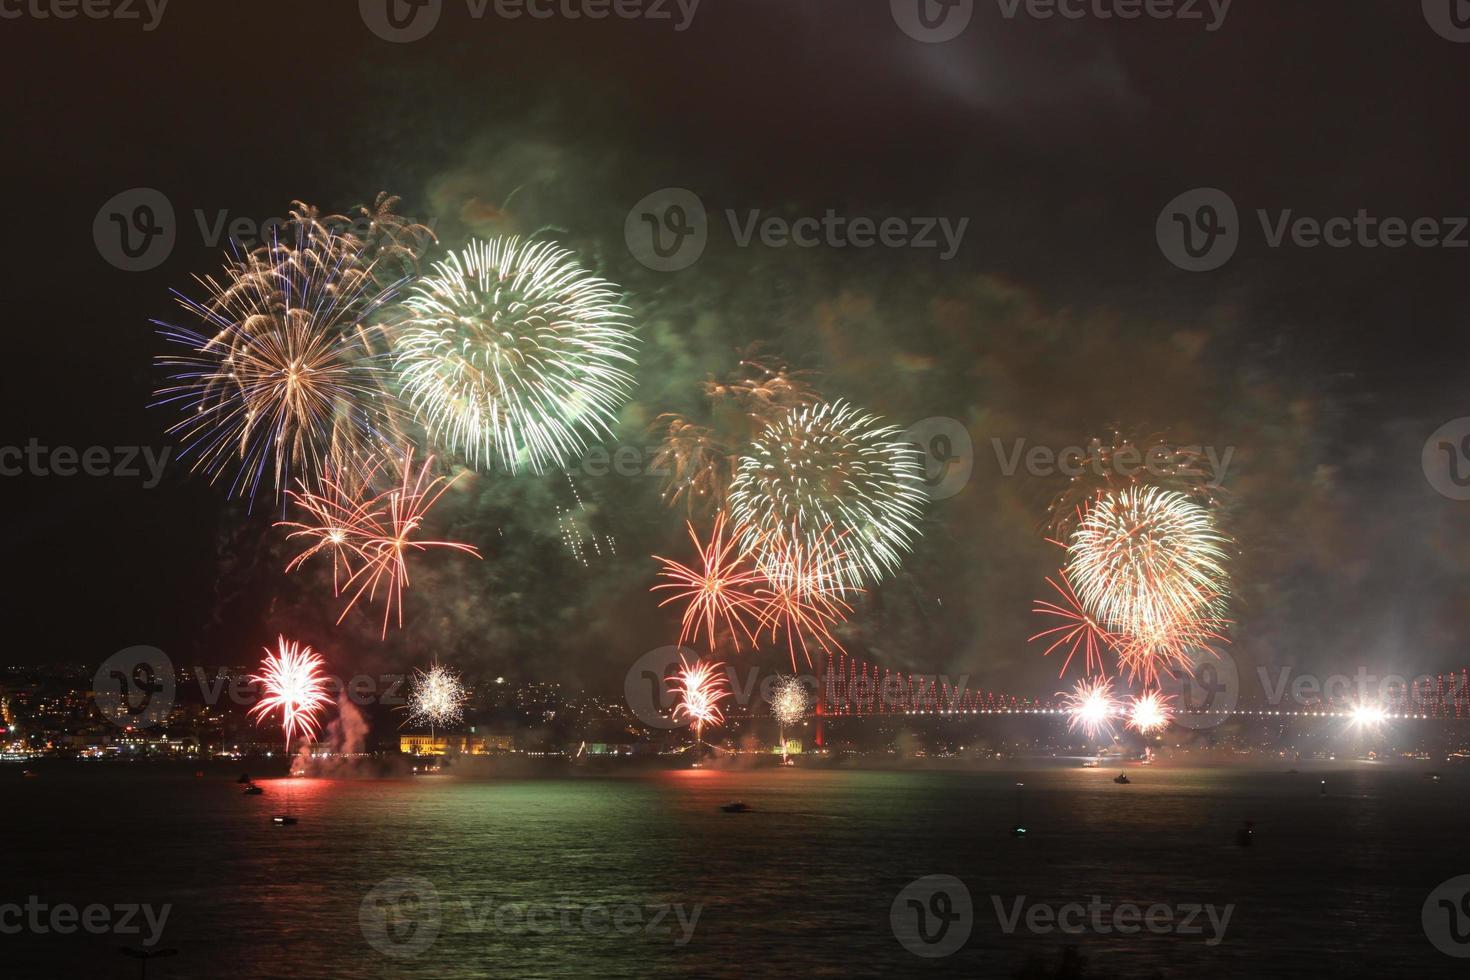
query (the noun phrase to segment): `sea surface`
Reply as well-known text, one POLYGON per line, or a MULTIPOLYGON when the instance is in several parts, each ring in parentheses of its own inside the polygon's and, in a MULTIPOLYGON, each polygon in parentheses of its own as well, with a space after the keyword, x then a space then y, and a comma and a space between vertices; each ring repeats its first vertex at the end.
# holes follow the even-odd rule
MULTIPOLYGON (((1113 783, 1116 771, 1060 763, 1043 767, 950 771, 871 771, 803 768, 742 770, 696 769, 538 778, 263 779, 264 796, 243 796, 232 771, 191 772, 147 766, 67 764, 24 779, 13 766, 0 773, 0 902, 170 906, 156 949, 177 951, 148 963, 148 977, 642 977, 1053 976, 1068 955, 1068 977, 1464 976, 1470 961, 1444 956, 1426 938, 1420 910, 1438 883, 1469 871, 1470 773, 1451 770, 1434 782, 1421 767, 1360 764, 1305 771, 1133 767, 1129 786, 1113 783), (1001 925, 1014 909, 1094 901, 1113 904, 1232 907, 1222 936, 1200 912, 1201 934, 1072 934, 1001 925), (971 917, 950 927, 970 932, 957 952, 939 959, 915 956, 896 937, 889 914, 904 887, 931 874, 957 878, 968 895, 929 910, 971 917), (1252 847, 1236 843, 1243 820, 1255 821, 1252 847), (290 812, 300 823, 274 827, 271 815, 290 812), (750 813, 721 812, 732 798, 746 802, 750 813)), ((122 953, 150 932, 139 913, 142 935, 0 933, 0 977, 136 977, 141 963, 122 953)))

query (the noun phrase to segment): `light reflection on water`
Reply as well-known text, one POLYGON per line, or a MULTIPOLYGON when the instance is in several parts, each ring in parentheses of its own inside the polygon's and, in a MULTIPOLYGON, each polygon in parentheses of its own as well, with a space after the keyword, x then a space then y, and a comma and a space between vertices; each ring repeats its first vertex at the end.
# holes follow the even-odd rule
MULTIPOLYGON (((1459 847, 1470 777, 1454 771, 1435 784, 1411 768, 1361 768, 1328 772, 1328 795, 1317 788, 1322 774, 1184 769, 1136 770, 1132 786, 1115 785, 1112 770, 929 772, 704 769, 597 778, 470 780, 446 775, 390 780, 263 780, 267 795, 250 798, 220 772, 199 778, 142 768, 68 768, 26 780, 3 778, 8 842, 24 842, 7 857, 3 903, 35 894, 51 902, 173 904, 162 943, 180 954, 151 966, 150 977, 236 976, 589 977, 911 974, 1011 976, 1031 954, 1055 957, 1065 943, 1078 945, 1098 975, 1282 976, 1320 972, 1328 958, 1350 974, 1435 976, 1454 964, 1430 948, 1419 926, 1420 905, 1436 883, 1470 868, 1459 847), (1200 937, 1092 935, 1076 938, 1001 933, 992 895, 1008 907, 1022 894, 1032 902, 1232 903, 1236 907, 1223 943, 1210 949, 1200 937), (888 929, 889 904, 906 882, 931 873, 963 879, 974 899, 977 922, 967 948, 946 960, 922 961, 902 950, 888 929), (383 880, 405 875, 429 880, 438 898, 440 929, 431 946, 414 959, 387 958, 367 943, 359 919, 365 896, 383 880), (691 940, 673 911, 651 933, 647 921, 660 907, 679 908, 687 921, 698 907, 691 940), (1234 832, 1244 818, 1256 821, 1256 846, 1235 847, 1234 832), (1012 839, 1019 779, 1028 838, 1012 839), (735 797, 752 805, 750 814, 726 814, 717 808, 735 797), (293 828, 272 827, 269 816, 286 811, 300 820, 293 828), (536 905, 534 926, 524 926, 524 904, 536 905)), ((0 954, 21 967, 14 975, 136 976, 136 964, 116 954, 126 937, 0 935, 0 954)))

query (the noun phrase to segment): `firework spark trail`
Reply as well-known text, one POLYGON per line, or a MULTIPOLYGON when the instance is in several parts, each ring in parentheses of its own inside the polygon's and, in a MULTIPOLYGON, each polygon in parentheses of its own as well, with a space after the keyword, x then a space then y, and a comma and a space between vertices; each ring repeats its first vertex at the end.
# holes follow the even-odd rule
POLYGON ((1148 691, 1132 700, 1127 709, 1128 726, 1141 733, 1147 735, 1167 727, 1173 716, 1171 698, 1157 691, 1148 691))
POLYGON ((901 432, 841 401, 794 408, 764 429, 741 456, 729 494, 731 513, 752 548, 775 541, 782 528, 793 524, 807 530, 809 548, 815 551, 822 528, 830 528, 845 538, 845 559, 837 570, 843 586, 856 588, 896 570, 918 532, 917 524, 925 496, 921 455, 914 446, 901 440, 901 432))
MULTIPOLYGON (((355 588, 337 620, 339 624, 362 597, 373 603, 382 588, 385 601, 382 634, 386 638, 389 621, 396 608, 398 626, 402 626, 402 595, 410 585, 407 557, 412 552, 442 547, 481 557, 476 547, 458 542, 414 539, 428 512, 458 478, 429 477, 435 457, 429 456, 415 472, 411 450, 405 454, 400 485, 373 496, 367 483, 356 497, 333 482, 334 496, 329 498, 307 493, 292 495, 316 523, 282 522, 285 526, 297 528, 289 537, 305 536, 317 542, 287 565, 288 573, 323 548, 332 548, 334 561, 343 561, 351 575, 337 588, 334 568, 334 588, 339 595, 355 588)), ((375 464, 369 474, 378 472, 375 464)))
POLYGON ((226 263, 223 278, 197 278, 209 298, 201 303, 175 291, 179 304, 202 325, 193 327, 154 321, 167 341, 188 348, 184 353, 164 355, 158 359, 170 372, 167 383, 157 391, 155 405, 177 404, 186 414, 167 430, 183 439, 181 458, 193 457, 193 466, 216 481, 232 462, 239 464, 228 493, 253 498, 268 478, 279 495, 296 479, 314 480, 328 471, 346 472, 379 449, 383 434, 400 432, 399 410, 386 385, 388 374, 371 320, 396 291, 399 283, 379 284, 360 239, 326 229, 313 209, 298 203, 287 226, 288 234, 226 263))
POLYGON ((459 677, 448 668, 435 664, 428 671, 416 670, 407 706, 408 716, 405 724, 434 726, 443 726, 460 723, 463 716, 463 708, 469 697, 469 692, 459 677))
POLYGON ((687 523, 688 533, 699 555, 700 565, 697 569, 657 555, 652 557, 665 564, 658 575, 671 581, 652 586, 651 591, 678 590, 659 603, 660 607, 683 600, 688 602, 683 613, 679 644, 704 630, 711 651, 715 650, 717 629, 722 622, 729 632, 736 650, 740 650, 740 634, 744 634, 752 646, 756 645, 763 602, 755 591, 766 579, 751 564, 752 548, 741 543, 741 532, 737 527, 726 540, 726 515, 722 512, 716 516, 709 543, 702 545, 692 523, 687 523))
POLYGON ((767 583, 755 593, 763 602, 758 630, 768 628, 773 643, 784 629, 793 669, 797 666, 796 652, 798 644, 808 664, 813 665, 809 641, 828 654, 846 652, 832 633, 832 628, 845 621, 853 609, 845 599, 839 573, 844 557, 828 528, 813 538, 817 543, 815 550, 809 550, 808 539, 794 527, 767 549, 759 569, 767 583))
POLYGON ((411 289, 394 332, 394 357, 406 400, 440 444, 464 455, 473 466, 498 462, 513 473, 525 468, 540 474, 586 448, 586 439, 607 435, 630 390, 633 377, 619 364, 632 364, 633 337, 613 285, 584 272, 569 252, 552 244, 528 242, 514 238, 471 241, 466 248, 438 264, 411 289))
POLYGON ((691 665, 681 654, 681 670, 667 679, 679 699, 672 714, 675 722, 687 721, 694 726, 697 742, 701 740, 704 727, 720 725, 725 719, 718 703, 729 696, 727 677, 720 664, 697 661, 691 665))
POLYGON ((1111 681, 1103 678, 1079 681, 1072 692, 1060 694, 1069 716, 1069 730, 1083 729, 1089 738, 1096 738, 1100 732, 1111 731, 1112 721, 1121 711, 1121 705, 1113 693, 1111 681))
POLYGON ((271 712, 279 710, 288 756, 291 739, 299 731, 306 741, 314 740, 318 731, 318 713, 330 702, 325 676, 321 671, 324 661, 307 646, 300 645, 281 636, 278 640, 278 652, 273 653, 267 647, 260 674, 250 676, 249 681, 261 684, 261 698, 248 714, 257 717, 257 724, 261 724, 271 712))
POLYGON ((1106 673, 1103 652, 1115 650, 1120 640, 1109 632, 1088 613, 1064 573, 1059 573, 1056 580, 1049 577, 1045 580, 1059 595, 1060 603, 1037 599, 1032 612, 1064 620, 1062 624, 1042 631, 1030 637, 1028 643, 1053 637, 1043 656, 1065 646, 1068 652, 1058 676, 1063 675, 1079 650, 1083 652, 1086 672, 1090 675, 1106 673))

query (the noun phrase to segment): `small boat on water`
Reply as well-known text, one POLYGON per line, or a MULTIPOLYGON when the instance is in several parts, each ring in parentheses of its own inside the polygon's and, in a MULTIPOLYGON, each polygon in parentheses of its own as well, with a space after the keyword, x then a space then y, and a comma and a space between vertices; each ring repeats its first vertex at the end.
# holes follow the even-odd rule
POLYGON ((1095 760, 1087 760, 1082 763, 1082 767, 1092 769, 1099 768, 1100 762, 1094 759, 1095 760))
POLYGON ((1132 782, 1125 773, 1120 772, 1113 780, 1114 783, 1121 784, 1128 784, 1132 782))
POLYGON ((252 784, 247 785, 243 792, 243 795, 263 795, 265 791, 261 787, 252 783, 252 784))
POLYGON ((720 809, 725 812, 730 813, 742 813, 750 811, 750 807, 742 801, 732 801, 728 803, 721 805, 720 809))
POLYGON ((298 824, 298 819, 294 817, 285 815, 278 815, 272 818, 273 825, 282 826, 292 826, 298 824))

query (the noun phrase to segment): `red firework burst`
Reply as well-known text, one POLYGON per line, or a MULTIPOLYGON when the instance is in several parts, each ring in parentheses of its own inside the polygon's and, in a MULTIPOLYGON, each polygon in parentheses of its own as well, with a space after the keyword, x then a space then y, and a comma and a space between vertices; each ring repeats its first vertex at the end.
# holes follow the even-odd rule
POLYGON ((688 721, 694 726, 697 741, 702 737, 702 730, 706 725, 715 726, 724 722, 724 716, 717 703, 729 696, 726 676, 719 663, 698 661, 691 664, 681 655, 681 670, 667 680, 680 698, 672 714, 675 722, 688 721))
POLYGON ((795 529, 767 551, 761 566, 767 584, 757 592, 764 604, 760 616, 760 628, 769 628, 772 642, 784 629, 793 668, 797 667, 796 652, 798 644, 808 664, 813 665, 808 640, 827 653, 846 652, 830 630, 845 621, 852 608, 843 597, 846 590, 839 582, 845 556, 839 550, 829 527, 817 537, 818 545, 814 549, 803 544, 803 537, 795 529))
POLYGON ((261 684, 261 698, 248 714, 257 717, 257 724, 261 724, 272 711, 279 710, 288 755, 291 738, 299 731, 309 741, 315 738, 318 728, 317 714, 329 703, 322 658, 314 653, 310 646, 300 645, 281 636, 278 640, 278 652, 273 653, 267 647, 260 674, 251 676, 248 680, 261 684))
POLYGON ((651 590, 678 590, 659 603, 660 607, 682 600, 688 601, 683 614, 679 644, 703 630, 711 652, 716 648, 716 629, 722 622, 730 634, 736 650, 740 650, 740 634, 744 633, 753 647, 757 642, 749 621, 759 621, 762 607, 761 598, 752 590, 764 582, 764 577, 751 565, 753 545, 741 546, 742 529, 736 528, 727 541, 725 537, 726 515, 722 512, 717 515, 709 543, 702 546, 691 522, 687 525, 689 535, 699 555, 701 565, 698 569, 655 555, 664 565, 658 575, 671 581, 653 586, 651 590))
POLYGON ((1085 667, 1088 674, 1102 675, 1106 673, 1103 658, 1104 651, 1116 651, 1121 643, 1120 638, 1103 627, 1085 608, 1063 572, 1059 572, 1056 580, 1049 577, 1045 580, 1058 593, 1060 603, 1037 599, 1032 611, 1038 614, 1062 619, 1062 623, 1031 636, 1027 642, 1050 638, 1050 644, 1043 655, 1048 655, 1060 647, 1066 647, 1068 652, 1058 676, 1063 675, 1079 650, 1084 653, 1085 667))
POLYGON ((411 451, 406 456, 399 485, 373 497, 366 482, 361 494, 353 494, 336 482, 326 481, 329 497, 303 491, 291 495, 313 521, 309 523, 281 522, 296 529, 289 537, 306 537, 315 543, 286 566, 289 573, 318 551, 331 550, 334 562, 334 595, 354 589, 339 617, 339 625, 360 598, 375 601, 381 588, 385 599, 382 634, 385 638, 389 621, 396 609, 398 626, 402 626, 402 593, 410 584, 407 560, 409 553, 442 547, 481 557, 474 546, 457 542, 414 539, 428 512, 458 478, 429 477, 434 457, 429 456, 415 472, 411 451), (345 582, 337 583, 340 570, 350 572, 345 582))

